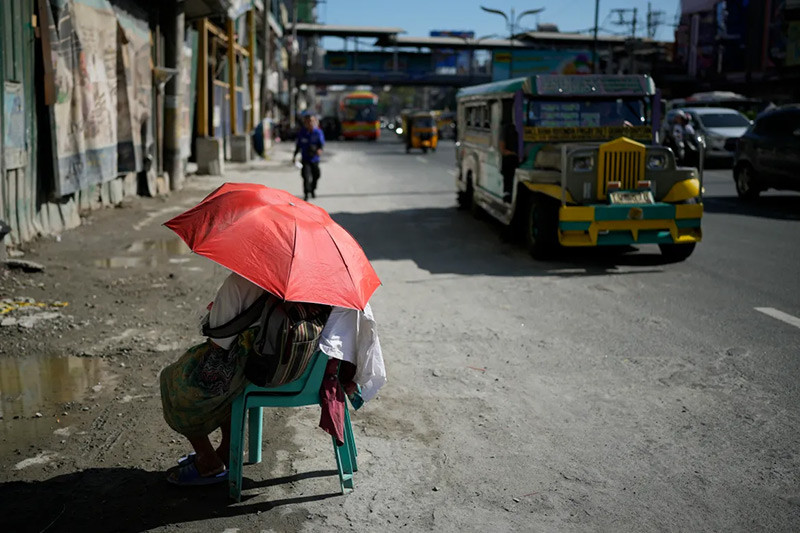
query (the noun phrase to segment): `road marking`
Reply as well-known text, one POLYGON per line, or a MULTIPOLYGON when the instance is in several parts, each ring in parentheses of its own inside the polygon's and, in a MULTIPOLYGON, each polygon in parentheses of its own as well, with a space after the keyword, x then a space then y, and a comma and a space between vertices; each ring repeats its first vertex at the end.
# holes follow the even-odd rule
POLYGON ((755 310, 779 320, 796 327, 800 329, 800 319, 792 315, 783 312, 776 309, 767 307, 763 308, 758 306, 755 310))
POLYGON ((423 163, 427 163, 426 164, 429 162, 428 159, 425 158, 421 156, 416 156, 415 159, 423 163))

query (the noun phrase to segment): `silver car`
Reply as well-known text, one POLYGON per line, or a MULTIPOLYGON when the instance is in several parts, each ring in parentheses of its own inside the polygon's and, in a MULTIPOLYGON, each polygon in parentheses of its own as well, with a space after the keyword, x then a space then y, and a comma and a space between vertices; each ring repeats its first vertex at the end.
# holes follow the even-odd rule
MULTIPOLYGON (((733 160, 734 151, 726 148, 725 144, 730 139, 736 139, 742 136, 752 123, 745 115, 733 109, 718 107, 688 107, 679 108, 690 117, 691 123, 696 132, 704 137, 706 146, 706 159, 722 159, 733 160)), ((679 109, 674 109, 668 112, 665 118, 665 139, 669 137, 674 123, 674 119, 679 109)), ((728 147, 732 147, 729 142, 728 147)))

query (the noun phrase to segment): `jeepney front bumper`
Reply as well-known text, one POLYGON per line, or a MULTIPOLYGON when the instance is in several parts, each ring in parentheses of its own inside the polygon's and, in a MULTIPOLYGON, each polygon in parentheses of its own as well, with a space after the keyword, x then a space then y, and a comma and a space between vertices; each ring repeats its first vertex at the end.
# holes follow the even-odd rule
POLYGON ((702 240, 701 222, 703 211, 703 204, 673 204, 658 202, 650 204, 627 204, 580 206, 561 206, 559 212, 559 223, 558 234, 561 245, 570 247, 616 245, 693 243, 702 240))

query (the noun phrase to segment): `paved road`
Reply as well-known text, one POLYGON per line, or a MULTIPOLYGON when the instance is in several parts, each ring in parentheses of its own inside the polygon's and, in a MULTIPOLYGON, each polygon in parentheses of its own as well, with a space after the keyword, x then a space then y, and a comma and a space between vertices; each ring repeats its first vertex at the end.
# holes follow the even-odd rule
MULTIPOLYGON (((162 222, 193 205, 223 180, 192 176, 184 190, 165 199, 137 200, 126 208, 92 213, 91 223, 64 234, 59 242, 42 239, 25 256, 49 265, 44 274, 2 274, 0 293, 69 301, 68 315, 32 329, 0 328, 0 371, 4 417, 0 423, 0 511, 21 531, 125 530, 266 531, 796 531, 800 530, 800 427, 797 385, 800 330, 790 317, 800 317, 800 194, 770 194, 753 207, 738 203, 726 169, 708 172, 704 241, 685 263, 663 264, 656 248, 611 255, 599 249, 567 253, 554 262, 536 262, 520 246, 503 241, 500 227, 455 209, 453 144, 444 142, 436 153, 405 153, 402 143, 387 138, 376 143, 329 143, 316 200, 361 242, 383 282, 372 300, 390 380, 378 397, 352 416, 360 460, 355 493, 337 496, 329 440, 316 427, 319 414, 315 409, 281 410, 266 415, 264 462, 245 468, 245 502, 230 507, 220 487, 190 492, 167 486, 163 474, 188 447, 162 420, 157 373, 199 338, 194 325, 225 271, 179 247, 162 222)), ((291 146, 278 145, 269 164, 231 165, 226 180, 257 181, 302 195, 299 173, 288 162, 291 146)))
MULTIPOLYGON (((498 468, 488 479, 520 494, 541 493, 521 500, 545 528, 604 530, 797 530, 800 525, 800 480, 797 455, 800 354, 800 194, 770 192, 754 207, 737 201, 729 169, 707 171, 704 240, 689 261, 663 265, 655 246, 616 256, 595 250, 567 254, 553 264, 534 261, 519 247, 502 242, 498 226, 476 220, 454 208, 453 143, 443 143, 437 153, 406 155, 399 144, 339 144, 319 201, 360 239, 385 281, 375 300, 390 323, 387 329, 395 376, 424 383, 419 395, 437 382, 396 366, 411 364, 447 368, 458 376, 453 366, 487 368, 503 386, 476 393, 497 425, 484 437, 506 452, 502 467, 473 457, 478 468, 498 468)), ((444 479, 486 488, 488 476, 455 468, 444 479)), ((463 438, 477 427, 445 430, 463 438)))

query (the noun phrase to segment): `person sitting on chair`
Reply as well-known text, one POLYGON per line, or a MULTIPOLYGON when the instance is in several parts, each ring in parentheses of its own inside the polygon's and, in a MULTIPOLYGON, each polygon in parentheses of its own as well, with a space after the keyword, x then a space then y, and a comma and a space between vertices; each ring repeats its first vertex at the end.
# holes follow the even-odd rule
MULTIPOLYGON (((255 330, 249 329, 237 336, 226 338, 207 338, 205 342, 189 348, 177 361, 164 369, 160 376, 161 395, 164 417, 169 426, 187 438, 195 452, 180 459, 177 467, 168 472, 167 481, 179 485, 202 485, 226 481, 230 442, 230 415, 232 402, 242 391, 247 383, 244 371, 246 357, 255 339, 255 330), (223 437, 215 450, 208 436, 218 428, 223 437)), ((208 314, 208 322, 211 327, 216 327, 227 323, 252 305, 266 291, 237 274, 231 273, 220 286, 208 314)))
MULTIPOLYGON (((223 338, 207 338, 205 342, 191 347, 174 363, 166 367, 159 375, 164 419, 170 427, 187 438, 195 452, 178 459, 178 466, 168 470, 167 481, 180 486, 205 485, 227 481, 231 435, 231 409, 234 399, 240 395, 249 381, 245 374, 245 364, 255 342, 258 328, 251 327, 235 336, 223 338), (220 444, 215 449, 208 436, 219 428, 221 432, 220 444)), ((371 399, 386 381, 380 346, 370 308, 368 303, 363 311, 333 306, 320 338, 318 349, 330 357, 355 365, 354 382, 342 381, 344 391, 349 397, 356 389, 356 383, 362 387, 361 396, 364 402, 371 399)), ((238 274, 231 272, 219 288, 205 320, 212 329, 227 324, 254 304, 266 291, 238 274)))

